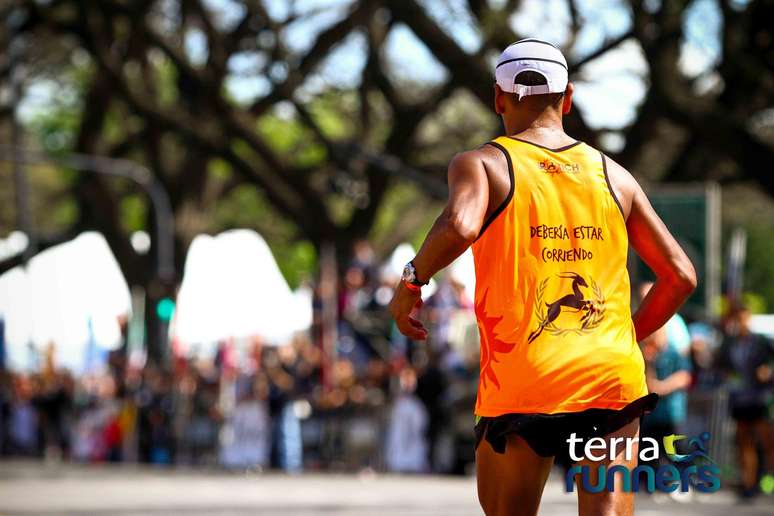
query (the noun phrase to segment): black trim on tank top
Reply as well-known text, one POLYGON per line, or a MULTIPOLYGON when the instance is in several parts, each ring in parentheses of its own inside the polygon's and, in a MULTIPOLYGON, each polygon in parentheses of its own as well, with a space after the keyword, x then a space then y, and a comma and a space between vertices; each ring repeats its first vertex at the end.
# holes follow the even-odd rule
POLYGON ((477 240, 481 237, 489 226, 505 209, 511 201, 513 197, 515 188, 515 179, 513 165, 509 152, 501 144, 494 142, 487 142, 487 144, 497 148, 505 155, 507 162, 510 184, 509 193, 503 201, 489 216, 484 223, 476 239, 477 240))
POLYGON ((581 141, 577 141, 571 144, 558 148, 554 149, 544 146, 540 144, 529 141, 513 136, 508 136, 508 138, 524 143, 532 145, 540 148, 546 150, 553 152, 561 152, 567 150, 576 146, 582 143, 581 141))
POLYGON ((618 208, 625 222, 626 219, 624 211, 614 191, 609 178, 606 163, 606 156, 600 150, 600 154, 602 161, 604 175, 610 194, 618 207, 618 208))

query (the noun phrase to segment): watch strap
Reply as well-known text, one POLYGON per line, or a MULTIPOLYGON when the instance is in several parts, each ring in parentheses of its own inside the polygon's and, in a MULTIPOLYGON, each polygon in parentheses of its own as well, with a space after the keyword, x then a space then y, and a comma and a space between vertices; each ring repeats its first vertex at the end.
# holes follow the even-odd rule
POLYGON ((416 268, 412 259, 409 263, 412 267, 414 270, 414 280, 406 283, 410 283, 415 286, 420 287, 427 285, 430 282, 423 282, 417 277, 416 272, 416 268))
POLYGON ((420 292, 421 290, 421 286, 416 284, 412 282, 405 281, 403 282, 407 289, 412 291, 415 292, 420 292))

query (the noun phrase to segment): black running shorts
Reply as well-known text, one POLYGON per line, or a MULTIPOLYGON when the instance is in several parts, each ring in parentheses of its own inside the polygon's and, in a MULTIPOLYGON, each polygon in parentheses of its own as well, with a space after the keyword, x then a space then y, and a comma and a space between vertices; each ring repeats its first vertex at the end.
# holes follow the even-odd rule
POLYGON ((552 414, 526 413, 510 413, 495 417, 481 417, 475 427, 475 445, 477 449, 482 439, 486 440, 497 453, 504 453, 508 435, 515 433, 524 439, 533 451, 543 457, 551 457, 560 453, 567 445, 567 440, 572 433, 585 440, 595 437, 602 437, 616 431, 654 409, 658 400, 658 395, 651 393, 618 410, 608 409, 590 409, 580 412, 552 414))

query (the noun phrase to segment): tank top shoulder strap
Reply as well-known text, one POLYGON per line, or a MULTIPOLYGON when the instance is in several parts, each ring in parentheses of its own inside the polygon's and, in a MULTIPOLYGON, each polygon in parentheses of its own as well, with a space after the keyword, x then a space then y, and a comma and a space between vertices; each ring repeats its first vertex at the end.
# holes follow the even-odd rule
POLYGON ((494 220, 503 212, 512 201, 515 189, 515 175, 512 152, 508 145, 506 137, 499 137, 486 143, 486 144, 494 147, 500 150, 504 155, 507 165, 509 181, 509 190, 506 196, 503 200, 492 212, 485 220, 479 233, 479 238, 494 220))

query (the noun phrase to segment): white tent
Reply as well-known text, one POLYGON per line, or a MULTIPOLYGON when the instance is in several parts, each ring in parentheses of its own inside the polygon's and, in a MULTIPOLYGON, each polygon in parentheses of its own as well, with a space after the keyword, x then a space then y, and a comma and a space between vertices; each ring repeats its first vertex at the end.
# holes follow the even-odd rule
POLYGON ((288 341, 294 333, 307 329, 311 325, 312 315, 311 293, 304 291, 293 294, 281 273, 268 246, 261 236, 250 230, 231 230, 214 237, 203 235, 197 236, 192 243, 187 255, 183 280, 179 291, 174 326, 174 337, 186 344, 205 344, 224 339, 258 336, 269 344, 282 344, 288 341))
POLYGON ((0 276, 0 316, 5 320, 9 367, 16 369, 27 369, 35 366, 31 361, 29 344, 39 351, 50 343, 55 343, 57 364, 78 372, 83 370, 91 345, 103 349, 113 349, 120 341, 119 317, 130 313, 130 300, 128 288, 117 263, 102 234, 87 232, 68 242, 43 251, 31 259, 26 269, 17 267, 0 276))

